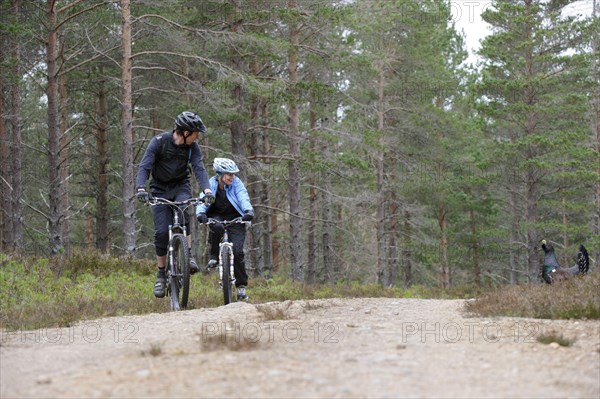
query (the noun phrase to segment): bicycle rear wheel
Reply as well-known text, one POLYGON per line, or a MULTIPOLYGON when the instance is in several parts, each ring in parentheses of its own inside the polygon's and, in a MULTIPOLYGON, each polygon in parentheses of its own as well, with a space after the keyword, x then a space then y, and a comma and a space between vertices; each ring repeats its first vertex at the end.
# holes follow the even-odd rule
POLYGON ((229 248, 225 246, 222 251, 221 257, 222 263, 222 287, 224 300, 224 304, 227 305, 232 302, 232 288, 230 272, 231 252, 229 248))
POLYGON ((190 269, 189 263, 190 259, 187 241, 185 236, 181 234, 175 234, 173 237, 173 259, 174 263, 172 269, 172 273, 170 281, 171 287, 171 310, 175 310, 186 309, 189 295, 190 269))

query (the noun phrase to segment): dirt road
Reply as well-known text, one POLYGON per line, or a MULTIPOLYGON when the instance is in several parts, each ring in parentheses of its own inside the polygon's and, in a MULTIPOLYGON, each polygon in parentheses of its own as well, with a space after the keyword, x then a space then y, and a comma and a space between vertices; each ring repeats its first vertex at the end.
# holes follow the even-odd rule
POLYGON ((17 332, 0 332, 0 398, 27 397, 260 397, 287 398, 344 397, 492 397, 529 398, 600 397, 600 321, 556 321, 510 318, 473 318, 463 312, 464 301, 400 299, 332 299, 275 303, 256 305, 238 303, 219 308, 86 321, 68 328, 17 332), (537 343, 536 336, 552 332, 576 341, 569 347, 537 343))

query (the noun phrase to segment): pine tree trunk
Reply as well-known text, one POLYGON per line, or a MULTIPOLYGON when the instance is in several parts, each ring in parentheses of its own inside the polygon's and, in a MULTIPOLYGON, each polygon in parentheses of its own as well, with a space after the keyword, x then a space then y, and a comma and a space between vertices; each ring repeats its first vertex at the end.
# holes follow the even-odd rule
MULTIPOLYGON (((257 223, 260 211, 257 206, 254 211, 255 213, 255 222, 253 226, 251 237, 246 237, 251 239, 250 246, 256 249, 250 253, 254 267, 252 277, 260 276, 264 267, 264 263, 261 251, 261 242, 262 230, 264 227, 261 214, 261 222, 257 223)), ((247 174, 247 188, 251 202, 256 205, 260 196, 260 173, 251 172, 247 174)), ((248 159, 256 160, 259 153, 259 135, 256 129, 249 129, 248 152, 248 159)), ((249 108, 250 114, 249 122, 250 126, 258 125, 259 117, 259 110, 260 100, 259 96, 251 96, 249 108)), ((249 64, 251 73, 256 73, 256 61, 249 64)))
MULTIPOLYGON (((83 145, 82 166, 84 172, 87 177, 83 180, 84 189, 90 199, 97 197, 97 189, 95 185, 96 180, 92 178, 93 174, 92 173, 94 161, 92 158, 92 152, 94 147, 90 145, 83 145)), ((89 251, 93 251, 96 247, 94 231, 94 225, 95 215, 92 210, 87 209, 84 213, 84 236, 85 248, 89 251)), ((92 125, 96 125, 94 115, 92 125)))
POLYGON ((448 260, 448 244, 447 229, 448 225, 446 216, 446 209, 443 207, 439 207, 438 212, 438 222, 440 230, 439 251, 440 256, 441 278, 441 284, 442 288, 447 289, 449 288, 451 283, 450 278, 450 268, 448 260))
MULTIPOLYGON (((390 188, 389 190, 388 209, 388 224, 387 233, 389 238, 388 241, 388 286, 392 286, 396 284, 398 268, 398 251, 397 244, 399 236, 398 222, 399 216, 399 212, 398 199, 395 190, 390 188)), ((389 171, 390 169, 388 186, 391 186, 396 180, 396 173, 395 171, 397 167, 395 159, 390 156, 389 167, 389 171)))
MULTIPOLYGON (((0 107, 1 122, 0 145, 2 160, 2 171, 0 186, 2 193, 2 213, 0 217, 2 228, 0 249, 18 252, 23 251, 23 213, 22 198, 23 194, 22 171, 21 115, 20 102, 21 91, 19 85, 21 73, 21 59, 19 35, 13 35, 10 39, 6 38, 2 43, 0 62, 5 60, 5 47, 11 46, 11 74, 13 78, 10 87, 10 112, 7 112, 4 101, 4 90, 6 83, 4 75, 0 79, 0 95, 2 103, 0 107), (12 130, 12 137, 8 133, 4 115, 10 115, 12 130)), ((15 24, 19 19, 20 0, 11 0, 11 7, 12 14, 15 24)))
MULTIPOLYGON (((533 226, 538 219, 537 208, 538 188, 535 179, 535 171, 533 168, 529 168, 527 175, 526 207, 525 220, 528 226, 533 226)), ((538 241, 537 229, 534 227, 528 227, 526 232, 528 260, 528 266, 529 282, 534 283, 539 282, 538 277, 540 270, 537 248, 538 241)))
POLYGON ((91 251, 95 249, 94 234, 94 221, 93 216, 91 213, 87 213, 85 217, 85 242, 87 249, 91 251))
MULTIPOLYGON (((449 243, 448 238, 448 231, 447 207, 446 200, 442 194, 442 196, 439 201, 438 212, 438 222, 440 229, 440 237, 439 248, 441 271, 441 284, 444 289, 448 289, 450 286, 450 267, 448 257, 448 247, 449 243)), ((436 167, 436 176, 442 181, 446 173, 444 160, 438 160, 436 167)), ((442 96, 438 96, 435 101, 438 109, 443 109, 444 99, 442 96)), ((436 134, 437 141, 442 141, 444 137, 443 131, 438 130, 436 134)))
POLYGON ((477 225, 475 221, 475 213, 473 209, 470 209, 469 213, 470 219, 471 234, 473 238, 472 245, 472 249, 473 253, 472 255, 473 269, 473 273, 474 281, 477 286, 481 286, 481 269, 479 261, 479 241, 477 237, 477 225))
POLYGON ((402 254, 403 258, 404 278, 404 283, 405 287, 409 287, 413 284, 412 265, 412 258, 413 252, 412 243, 410 239, 412 236, 412 229, 411 222, 412 216, 409 210, 405 208, 404 215, 404 236, 408 238, 404 242, 402 254))
MULTIPOLYGON (((381 137, 379 142, 380 146, 377 155, 376 165, 377 187, 377 215, 376 219, 377 257, 378 282, 385 287, 389 286, 388 275, 388 265, 386 257, 386 252, 387 245, 386 241, 385 218, 385 164, 384 151, 385 145, 383 132, 384 128, 384 92, 385 82, 384 63, 380 60, 376 66, 378 70, 377 93, 377 126, 381 137)), ((383 47, 383 37, 381 40, 381 47, 383 47)))
MULTIPOLYGON (((10 154, 10 159, 12 159, 12 173, 13 199, 11 208, 13 236, 13 250, 19 254, 23 249, 24 241, 23 211, 22 200, 23 194, 22 171, 22 163, 21 104, 20 100, 21 92, 20 85, 21 67, 20 69, 21 61, 20 44, 18 40, 14 39, 12 52, 13 66, 13 76, 16 78, 11 88, 12 120, 12 150, 10 154)), ((16 21, 19 14, 19 0, 13 0, 13 10, 16 21)))
MULTIPOLYGON (((247 161, 246 139, 247 131, 245 123, 241 116, 246 113, 245 104, 245 97, 244 88, 241 83, 236 83, 232 91, 232 99, 239 117, 232 120, 229 125, 231 136, 231 145, 233 158, 240 170, 239 175, 240 179, 248 186, 249 185, 248 176, 249 164, 247 161)), ((235 12, 231 13, 229 20, 230 30, 232 33, 243 34, 243 19, 239 17, 242 13, 239 1, 232 1, 232 4, 235 8, 235 12)), ((231 61, 232 68, 242 74, 247 69, 241 56, 235 51, 231 61)), ((245 258, 245 266, 248 271, 252 271, 256 270, 255 257, 247 254, 245 258)), ((254 248, 254 230, 249 230, 247 234, 245 245, 245 251, 249 248, 254 248)))
POLYGON ((123 223, 124 249, 126 253, 131 255, 135 252, 137 236, 136 225, 134 195, 135 190, 133 156, 133 145, 134 141, 133 124, 132 99, 132 51, 131 47, 132 35, 130 4, 130 0, 121 0, 122 34, 122 86, 121 109, 121 131, 123 139, 123 151, 122 155, 123 181, 122 199, 123 205, 123 223))
MULTIPOLYGON (((294 281, 304 281, 304 262, 302 248, 301 192, 300 157, 299 109, 297 95, 298 73, 298 54, 300 34, 297 22, 292 20, 289 25, 290 39, 290 46, 288 56, 288 65, 289 87, 292 88, 288 104, 289 110, 289 149, 291 160, 288 165, 288 186, 290 221, 290 234, 289 238, 290 242, 290 258, 292 277, 294 281)), ((288 9, 294 13, 297 9, 297 0, 288 0, 288 9)))
MULTIPOLYGON (((318 183, 316 178, 317 172, 311 172, 309 188, 309 216, 307 236, 307 247, 308 251, 307 258, 307 271, 306 282, 313 285, 316 281, 316 271, 317 249, 316 240, 317 230, 317 200, 318 196, 316 187, 318 183)), ((316 154, 316 142, 315 131, 317 127, 316 119, 316 113, 314 109, 315 105, 315 101, 313 97, 310 104, 309 119, 309 129, 311 133, 309 145, 311 154, 316 154)))
POLYGON ((383 188, 384 180, 384 168, 383 155, 379 153, 379 157, 377 160, 377 196, 380 200, 377 201, 376 233, 377 243, 377 260, 378 282, 385 287, 387 287, 389 283, 387 280, 387 261, 385 257, 387 244, 386 245, 385 218, 385 208, 384 195, 385 193, 383 188))
MULTIPOLYGON (((9 135, 6 123, 7 118, 0 117, 0 251, 5 252, 10 252, 13 243, 12 214, 12 193, 13 189, 11 181, 11 171, 12 167, 10 159, 10 144, 11 139, 9 135)), ((7 115, 9 111, 6 105, 4 93, 6 85, 5 74, 0 74, 0 115, 7 115)), ((6 47, 8 43, 4 40, 0 40, 0 63, 5 64, 6 47)))
POLYGON ((563 246, 564 250, 562 251, 562 255, 561 264, 566 266, 570 264, 568 253, 567 255, 567 250, 569 246, 568 237, 568 220, 566 202, 565 198, 563 196, 562 201, 562 206, 563 212, 562 216, 563 232, 563 246))
MULTIPOLYGON (((274 257, 275 250, 274 243, 276 240, 272 234, 273 220, 275 213, 270 211, 271 203, 270 189, 268 181, 257 176, 255 183, 254 182, 255 192, 253 198, 257 198, 259 203, 264 206, 255 208, 255 219, 259 222, 254 225, 254 237, 256 237, 256 242, 255 247, 259 248, 256 262, 257 274, 266 278, 271 278, 275 262, 274 257)), ((252 146, 255 154, 270 155, 271 150, 268 133, 262 130, 257 134, 253 134, 252 146)), ((255 100, 256 114, 256 118, 259 122, 258 125, 266 126, 268 123, 268 112, 267 100, 259 97, 255 100)), ((265 163, 268 165, 270 161, 266 158, 265 163)))
MULTIPOLYGON (((69 210, 69 145, 70 141, 68 137, 68 118, 67 97, 66 78, 65 74, 60 74, 58 82, 59 86, 59 98, 60 130, 61 134, 60 139, 60 150, 59 173, 61 182, 60 203, 61 210, 66 216, 69 210)), ((68 253, 70 250, 70 227, 69 218, 65 217, 61 225, 61 234, 63 241, 63 245, 68 253)), ((60 46, 61 51, 60 58, 62 63, 64 63, 64 55, 62 52, 65 46, 60 46)), ((64 40, 64 35, 60 34, 60 41, 64 40)))
POLYGON ((97 180, 96 209, 96 244, 99 251, 104 254, 109 253, 109 227, 108 190, 108 164, 109 160, 107 146, 107 133, 108 123, 107 104, 103 67, 100 66, 98 76, 100 77, 99 81, 98 92, 96 145, 97 155, 97 180))
POLYGON ((57 6, 53 0, 48 0, 47 16, 48 20, 49 32, 46 39, 47 97, 48 150, 49 200, 48 228, 49 232, 51 254, 63 253, 62 224, 66 215, 61 213, 61 195, 62 191, 60 169, 60 129, 59 98, 58 77, 59 69, 57 59, 57 6))
MULTIPOLYGON (((236 118, 230 122, 231 141, 231 145, 233 157, 236 163, 241 166, 239 175, 242 180, 246 182, 246 166, 242 163, 246 161, 246 144, 245 140, 246 134, 246 130, 244 122, 241 118, 245 111, 245 101, 244 90, 241 83, 236 83, 232 91, 232 97, 237 113, 240 117, 236 118)), ((238 1, 232 1, 235 11, 229 16, 234 19, 229 21, 231 33, 242 34, 242 23, 243 19, 237 19, 242 12, 238 1)), ((232 68, 242 74, 246 70, 242 57, 235 52, 231 60, 232 68)))
POLYGON ((322 203, 321 210, 323 222, 322 233, 322 240, 323 254, 322 252, 323 265, 327 280, 331 283, 335 283, 340 273, 337 260, 334 251, 333 226, 330 221, 333 219, 333 206, 331 194, 327 189, 322 194, 322 203))
MULTIPOLYGON (((338 264, 339 263, 335 256, 333 232, 334 228, 331 222, 335 218, 333 217, 334 209, 331 190, 327 189, 322 191, 321 198, 321 211, 323 223, 322 228, 323 265, 327 278, 331 283, 335 282, 340 272, 338 264)), ((330 153, 330 147, 328 143, 324 142, 321 151, 324 162, 329 162, 331 158, 330 153)), ((331 175, 326 170, 322 179, 324 181, 330 181, 331 175)), ((326 127, 330 120, 327 119, 322 121, 323 127, 326 127)))
MULTIPOLYGON (((196 224, 192 231, 192 238, 193 252, 195 249, 195 256, 197 256, 197 261, 201 261, 204 265, 208 262, 210 249, 208 243, 208 230, 207 226, 202 226, 197 223, 196 224), (197 230, 197 234, 193 233, 197 230)), ((209 135, 203 135, 200 140, 201 146, 208 147, 209 145, 209 135)), ((161 125, 157 114, 156 119, 156 126, 161 125)), ((203 158, 206 166, 207 166, 206 156, 203 158)), ((153 117, 153 127, 155 122, 153 117)), ((196 219, 193 216, 192 219, 196 219)))
MULTIPOLYGON (((526 206, 525 221, 528 226, 526 235, 527 241, 528 263, 529 282, 538 282, 539 266, 539 262, 537 250, 538 240, 537 229, 534 227, 538 220, 538 193, 539 189, 538 174, 538 170, 534 165, 527 166, 526 173, 526 206)), ((531 41, 531 34, 533 27, 527 24, 532 7, 532 0, 526 0, 525 5, 526 23, 525 30, 527 47, 524 49, 526 86, 524 103, 527 109, 525 116, 525 137, 529 137, 536 133, 537 117, 536 112, 534 107, 537 101, 536 94, 533 81, 535 77, 533 54, 533 45, 531 41)), ((534 160, 537 154, 536 144, 531 142, 526 150, 526 161, 534 160)))
MULTIPOLYGON (((13 66, 13 75, 15 79, 11 89, 12 117, 12 126, 13 130, 12 139, 12 150, 10 154, 10 159, 12 159, 12 176, 13 194, 11 210, 12 220, 13 250, 19 253, 23 250, 24 240, 23 211, 22 199, 23 195, 22 170, 22 159, 21 108, 20 104, 21 90, 20 91, 21 61, 20 44, 18 39, 14 39, 12 52, 13 66)), ((12 1, 14 19, 18 21, 19 11, 19 0, 12 1)))
MULTIPOLYGON (((592 64, 591 68, 593 79, 596 83, 592 96, 591 112, 592 116, 591 121, 594 140, 594 144, 596 155, 596 160, 598 180, 596 182, 596 214, 592 224, 593 228, 592 230, 597 237, 600 237, 600 82, 600 65, 598 65, 598 51, 600 44, 600 39, 597 34, 592 37, 592 64)), ((593 257, 596 263, 596 268, 600 267, 600 245, 596 245, 594 251, 593 257)), ((598 0, 594 0, 593 7, 593 18, 598 19, 600 11, 598 0)))
MULTIPOLYGON (((271 188, 266 179, 261 179, 261 202, 267 207, 263 212, 263 218, 266 224, 262 231, 261 237, 263 252, 264 265, 262 275, 268 278, 272 277, 273 272, 276 271, 279 264, 279 240, 276 235, 277 229, 277 217, 275 212, 267 211, 273 202, 271 188)), ((266 132, 262 132, 262 153, 267 155, 271 154, 271 150, 270 137, 266 132)), ((268 107, 265 100, 261 107, 261 114, 263 121, 263 125, 266 126, 268 118, 268 107)))
MULTIPOLYGON (((508 189, 510 197, 509 210, 511 219, 510 222, 510 235, 511 243, 509 247, 510 253, 510 260, 509 281, 511 285, 518 284, 519 282, 519 273, 525 268, 519 264, 521 259, 520 255, 522 247, 519 243, 522 242, 520 234, 520 222, 522 218, 521 213, 519 210, 519 196, 517 183, 518 173, 513 169, 508 189)), ((512 137, 513 142, 517 139, 512 137)))

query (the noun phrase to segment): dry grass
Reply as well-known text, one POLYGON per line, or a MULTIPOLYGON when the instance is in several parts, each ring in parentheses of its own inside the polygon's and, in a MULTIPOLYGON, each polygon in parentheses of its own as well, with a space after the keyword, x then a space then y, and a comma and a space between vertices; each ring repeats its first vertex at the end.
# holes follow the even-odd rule
POLYGON ((163 352, 161 344, 157 343, 152 343, 149 349, 147 350, 142 350, 141 353, 142 356, 148 356, 157 357, 163 354, 163 352))
POLYGON ((556 343, 561 346, 566 347, 570 347, 576 341, 573 339, 569 339, 558 333, 552 330, 551 332, 539 335, 536 339, 539 342, 543 344, 549 344, 556 343))
POLYGON ((255 306, 257 311, 262 314, 264 321, 283 320, 287 319, 288 317, 286 313, 282 308, 267 304, 257 304, 255 306))
POLYGON ((85 272, 98 276, 105 276, 115 272, 121 272, 134 273, 138 275, 147 275, 154 274, 155 270, 154 260, 138 259, 128 256, 115 257, 103 254, 95 250, 86 250, 80 249, 75 251, 68 255, 58 255, 48 259, 48 266, 56 276, 74 276, 79 274, 85 272))
POLYGON ((228 322, 229 323, 222 324, 223 328, 211 333, 204 333, 200 334, 201 349, 204 351, 210 351, 227 350, 236 352, 254 350, 260 348, 260 336, 255 337, 248 334, 243 331, 238 323, 228 322))
POLYGON ((526 317, 546 319, 600 319, 600 272, 596 271, 584 276, 580 276, 564 282, 551 285, 542 284, 513 286, 502 286, 482 295, 475 300, 467 302, 465 306, 467 311, 482 316, 503 316, 526 317))
MULTIPOLYGON (((0 255, 0 328, 23 330, 57 326, 64 327, 81 320, 112 316, 165 312, 169 311, 168 300, 156 300, 152 294, 155 266, 152 261, 126 258, 109 258, 92 251, 75 253, 70 256, 57 256, 50 259, 32 258, 0 255)), ((348 283, 307 285, 278 276, 270 280, 256 278, 251 281, 251 299, 266 320, 283 320, 289 317, 287 309, 260 305, 266 302, 347 297, 437 298, 442 299, 478 297, 475 301, 468 301, 467 311, 485 316, 514 316, 557 319, 583 318, 600 319, 600 273, 595 271, 586 276, 551 286, 543 285, 503 286, 484 293, 481 287, 457 287, 447 290, 416 285, 408 289, 399 287, 386 288, 373 284, 348 283)), ((222 296, 215 273, 192 280, 189 309, 213 307, 222 305, 222 296)), ((320 305, 309 301, 307 307, 320 305)), ((238 342, 240 346, 240 351, 245 344, 238 342)))

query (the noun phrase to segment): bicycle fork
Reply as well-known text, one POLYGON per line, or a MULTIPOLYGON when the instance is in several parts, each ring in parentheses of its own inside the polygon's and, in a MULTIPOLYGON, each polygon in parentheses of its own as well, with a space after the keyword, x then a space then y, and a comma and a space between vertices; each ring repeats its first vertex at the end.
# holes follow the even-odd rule
POLYGON ((170 291, 170 280, 175 277, 173 276, 174 272, 174 253, 173 232, 172 225, 169 225, 168 234, 169 234, 168 249, 168 257, 169 257, 168 261, 167 286, 167 290, 170 291))
POLYGON ((223 259, 221 255, 219 258, 219 277, 222 284, 223 284, 223 267, 229 267, 229 271, 230 281, 224 283, 232 284, 230 283, 235 283, 234 266, 233 244, 228 241, 228 235, 227 231, 225 231, 222 242, 220 244, 220 254, 223 253, 223 247, 227 247, 230 255, 229 258, 229 265, 223 265, 223 259))
MULTIPOLYGON (((175 252, 174 243, 174 234, 173 226, 169 224, 168 239, 168 269, 171 275, 173 276, 175 275, 174 270, 175 260, 174 256, 175 252)), ((186 238, 185 232, 179 234, 183 234, 184 238, 186 238)))
POLYGON ((173 278, 182 276, 180 274, 176 276, 174 272, 175 266, 174 268, 175 262, 174 255, 175 251, 174 244, 174 239, 175 230, 178 230, 178 233, 181 234, 187 239, 186 230, 180 226, 179 221, 179 216, 178 212, 175 212, 173 217, 174 219, 174 225, 169 225, 168 232, 169 236, 168 237, 168 243, 169 271, 172 279, 173 278))

